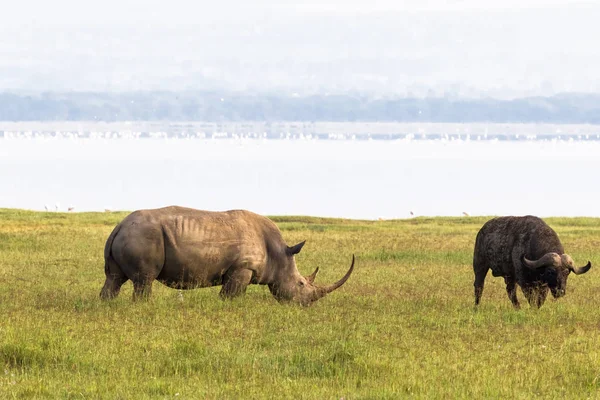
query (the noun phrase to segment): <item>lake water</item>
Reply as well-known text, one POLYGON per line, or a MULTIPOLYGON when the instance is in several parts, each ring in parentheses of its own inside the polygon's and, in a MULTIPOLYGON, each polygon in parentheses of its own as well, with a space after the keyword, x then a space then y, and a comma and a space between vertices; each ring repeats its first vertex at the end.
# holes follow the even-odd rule
POLYGON ((410 218, 412 213, 416 216, 459 216, 464 212, 474 215, 600 216, 600 141, 573 141, 371 140, 163 139, 49 138, 0 139, 0 207, 66 211, 68 206, 77 211, 130 210, 176 204, 200 209, 219 210, 242 208, 269 215, 305 215, 369 219, 410 218))

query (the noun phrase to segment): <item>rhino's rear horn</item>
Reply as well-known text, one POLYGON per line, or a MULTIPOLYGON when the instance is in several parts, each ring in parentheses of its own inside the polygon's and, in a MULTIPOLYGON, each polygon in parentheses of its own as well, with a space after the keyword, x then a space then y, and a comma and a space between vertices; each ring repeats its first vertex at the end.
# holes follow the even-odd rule
POLYGON ((589 271, 591 267, 591 263, 589 260, 588 262, 585 266, 581 267, 570 267, 569 269, 574 273, 577 275, 585 273, 589 271))
POLYGON ((304 241, 302 242, 297 244, 291 247, 288 246, 286 249, 286 254, 289 256, 291 256, 299 253, 304 245, 306 241, 304 241))
POLYGON ((305 277, 305 278, 310 284, 314 283, 314 281, 319 270, 319 267, 317 267, 314 272, 310 275, 305 277))
POLYGON ((561 257, 558 253, 550 252, 552 253, 547 253, 539 259, 534 261, 527 259, 523 254, 522 258, 523 264, 527 267, 531 269, 535 269, 552 266, 553 267, 558 267, 562 265, 561 257))

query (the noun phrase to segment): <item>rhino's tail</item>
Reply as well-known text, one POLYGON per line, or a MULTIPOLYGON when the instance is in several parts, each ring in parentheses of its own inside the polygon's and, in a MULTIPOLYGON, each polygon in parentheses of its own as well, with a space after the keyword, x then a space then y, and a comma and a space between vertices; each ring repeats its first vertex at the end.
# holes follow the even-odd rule
POLYGON ((113 229, 106 242, 104 251, 105 263, 105 269, 106 281, 100 293, 100 298, 104 300, 115 298, 119 293, 121 285, 127 280, 124 276, 112 254, 112 244, 121 227, 121 223, 113 229))
POLYGON ((105 268, 105 274, 108 276, 110 269, 110 264, 117 265, 112 255, 112 246, 114 239, 118 233, 121 227, 120 222, 113 230, 109 236, 106 242, 104 250, 105 268))

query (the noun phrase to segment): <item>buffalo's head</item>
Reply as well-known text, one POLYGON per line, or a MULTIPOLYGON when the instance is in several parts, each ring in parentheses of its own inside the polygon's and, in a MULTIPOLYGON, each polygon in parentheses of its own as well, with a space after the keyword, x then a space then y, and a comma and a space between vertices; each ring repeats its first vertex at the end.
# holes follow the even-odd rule
POLYGON ((349 279, 354 267, 354 257, 353 255, 351 265, 345 276, 335 283, 327 286, 320 286, 313 283, 319 270, 318 266, 311 275, 303 276, 299 273, 294 259, 294 255, 299 253, 305 241, 294 246, 285 248, 285 255, 282 264, 279 265, 272 281, 268 286, 274 297, 279 301, 291 301, 306 306, 319 299, 343 285, 349 279))
POLYGON ((530 260, 523 256, 522 259, 525 266, 530 269, 540 271, 542 275, 542 281, 547 284, 551 291, 552 295, 556 298, 564 296, 566 292, 567 278, 571 272, 577 275, 585 273, 591 268, 591 264, 590 260, 584 267, 576 267, 571 257, 566 254, 558 255, 560 254, 552 252, 546 254, 537 260, 530 260))

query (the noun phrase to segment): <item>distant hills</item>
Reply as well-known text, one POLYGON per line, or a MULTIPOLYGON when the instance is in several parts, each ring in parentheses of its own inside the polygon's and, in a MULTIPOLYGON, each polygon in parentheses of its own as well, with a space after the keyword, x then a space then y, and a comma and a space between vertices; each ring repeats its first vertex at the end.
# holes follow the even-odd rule
POLYGON ((33 94, 11 93, 0 93, 0 121, 7 121, 227 121, 320 121, 343 122, 376 121, 384 122, 519 123, 600 124, 600 94, 562 94, 550 97, 530 97, 508 100, 486 98, 472 99, 448 97, 425 98, 377 97, 353 94, 319 95, 302 96, 282 93, 262 94, 211 91, 199 92, 158 92, 102 93, 77 92, 33 94))

